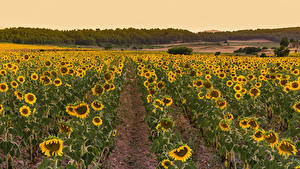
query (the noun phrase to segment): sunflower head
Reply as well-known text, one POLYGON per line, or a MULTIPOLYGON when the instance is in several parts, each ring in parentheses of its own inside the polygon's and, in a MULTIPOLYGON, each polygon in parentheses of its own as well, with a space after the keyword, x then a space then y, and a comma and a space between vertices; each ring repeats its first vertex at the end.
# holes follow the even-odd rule
POLYGON ((104 89, 100 84, 96 84, 92 89, 93 96, 94 95, 102 95, 104 93, 104 89))
POLYGON ((26 94, 25 95, 25 102, 32 105, 33 104, 35 103, 37 99, 35 95, 32 93, 28 93, 26 94))
POLYGON ((51 137, 46 138, 39 146, 41 150, 45 155, 49 157, 54 156, 62 156, 63 154, 62 149, 63 151, 63 140, 60 139, 54 136, 49 136, 51 137))
POLYGON ((169 107, 173 102, 172 98, 167 96, 166 96, 161 100, 164 106, 169 107))
POLYGON ((239 123, 240 127, 245 128, 249 128, 250 126, 248 122, 249 121, 248 118, 243 118, 242 121, 241 119, 239 123))
POLYGON ((284 139, 278 144, 277 148, 279 152, 279 154, 284 156, 288 156, 292 154, 294 154, 294 155, 298 152, 294 144, 293 142, 292 144, 292 141, 288 139, 284 139))
POLYGON ((233 116, 231 113, 227 113, 224 115, 224 119, 228 121, 232 121, 234 117, 233 116))
POLYGON ((29 107, 25 105, 23 106, 19 109, 20 114, 25 117, 28 117, 31 113, 31 111, 29 107))
POLYGON ((89 108, 88 104, 84 103, 81 103, 75 106, 74 107, 75 116, 79 118, 86 118, 90 111, 89 108))
POLYGON ((92 109, 96 111, 101 111, 104 107, 102 103, 98 100, 94 100, 91 104, 92 109))
POLYGON ((191 151, 192 151, 189 146, 185 145, 183 145, 178 148, 176 148, 172 150, 169 152, 169 156, 176 160, 180 160, 180 161, 184 162, 190 158, 192 154, 191 151))
POLYGON ((272 148, 277 145, 279 137, 278 139, 278 137, 277 133, 272 130, 269 131, 264 134, 264 138, 266 142, 267 141, 269 143, 272 148))
POLYGON ((259 127, 257 122, 255 118, 250 118, 248 121, 249 126, 254 130, 257 130, 259 127))
POLYGON ((159 124, 160 124, 160 126, 163 131, 172 129, 174 124, 172 120, 168 119, 165 119, 161 120, 159 124))
POLYGON ((67 124, 63 123, 59 123, 58 125, 59 131, 60 133, 64 134, 64 133, 69 135, 73 130, 71 126, 67 124))
POLYGON ((226 120, 222 120, 219 122, 219 126, 222 131, 229 131, 230 130, 230 126, 227 122, 226 120))
POLYGON ((102 123, 102 120, 100 116, 95 116, 92 121, 92 122, 95 126, 99 126, 102 125, 103 121, 102 123))
POLYGON ((254 140, 259 142, 260 141, 264 140, 264 130, 259 129, 255 131, 252 137, 253 137, 254 140))
POLYGON ((300 101, 296 102, 293 106, 293 108, 296 112, 300 113, 300 101))
POLYGON ((8 89, 8 85, 5 83, 0 83, 0 92, 6 92, 8 89))
POLYGON ((161 164, 164 168, 164 169, 168 169, 170 165, 171 167, 173 164, 173 162, 168 159, 164 159, 161 164))

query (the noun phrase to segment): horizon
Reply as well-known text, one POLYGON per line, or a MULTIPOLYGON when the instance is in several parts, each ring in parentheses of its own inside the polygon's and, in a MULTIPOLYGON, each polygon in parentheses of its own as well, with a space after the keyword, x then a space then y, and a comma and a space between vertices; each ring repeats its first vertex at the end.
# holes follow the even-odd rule
POLYGON ((0 10, 0 28, 15 27, 30 27, 63 30, 86 29, 106 29, 127 28, 131 27, 139 29, 143 28, 147 29, 156 28, 164 29, 167 28, 184 29, 193 32, 200 32, 208 30, 230 31, 256 29, 269 29, 291 27, 296 27, 300 26, 300 19, 297 12, 300 5, 300 0, 290 0, 288 4, 283 0, 266 0, 262 1, 258 0, 246 0, 242 2, 238 0, 218 1, 219 0, 203 1, 196 0, 176 1, 167 0, 163 1, 156 0, 148 1, 129 0, 127 1, 113 0, 109 1, 89 0, 84 1, 74 0, 66 0, 62 1, 56 0, 47 0, 43 1, 35 0, 20 1, 16 0, 11 0, 2 2, 4 8, 0 10))

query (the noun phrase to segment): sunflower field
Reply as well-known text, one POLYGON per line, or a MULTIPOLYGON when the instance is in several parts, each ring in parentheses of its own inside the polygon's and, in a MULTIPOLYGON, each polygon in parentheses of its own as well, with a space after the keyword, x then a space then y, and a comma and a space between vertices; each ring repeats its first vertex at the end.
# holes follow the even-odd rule
POLYGON ((120 93, 125 85, 124 78, 125 68, 128 64, 133 65, 146 112, 145 120, 151 132, 149 138, 152 142, 152 151, 155 155, 158 162, 157 168, 197 168, 193 156, 193 149, 194 145, 192 141, 184 141, 175 129, 176 124, 172 114, 181 113, 196 129, 199 136, 203 137, 207 146, 213 148, 222 161, 222 168, 277 168, 296 168, 300 166, 300 97, 299 93, 300 85, 300 57, 285 57, 281 58, 271 57, 264 58, 240 56, 219 56, 195 54, 190 56, 180 55, 171 55, 161 52, 95 51, 80 51, 0 50, 0 165, 4 168, 15 168, 21 165, 42 168, 104 168, 105 161, 112 150, 117 132, 116 127, 119 118, 116 111, 120 101, 120 93))

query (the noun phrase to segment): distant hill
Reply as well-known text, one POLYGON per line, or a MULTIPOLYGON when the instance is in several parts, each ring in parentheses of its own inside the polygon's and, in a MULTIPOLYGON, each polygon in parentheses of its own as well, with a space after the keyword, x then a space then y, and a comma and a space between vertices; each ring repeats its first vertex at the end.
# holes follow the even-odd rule
POLYGON ((17 28, 10 28, 0 29, 0 42, 9 42, 25 44, 42 44, 65 45, 93 45, 104 46, 108 44, 119 45, 127 47, 131 45, 141 45, 162 44, 178 42, 189 42, 204 41, 213 42, 229 40, 240 40, 263 39, 279 42, 282 37, 292 38, 296 40, 300 40, 300 27, 283 28, 273 29, 242 30, 238 31, 228 31, 222 32, 215 30, 211 30, 203 32, 195 33, 186 30, 169 28, 167 29, 137 29, 133 28, 121 29, 106 29, 102 30, 98 29, 94 30, 93 29, 73 30, 56 30, 37 28, 28 28, 21 27, 17 28))
POLYGON ((222 31, 216 30, 206 30, 202 32, 213 33, 220 32, 222 31))

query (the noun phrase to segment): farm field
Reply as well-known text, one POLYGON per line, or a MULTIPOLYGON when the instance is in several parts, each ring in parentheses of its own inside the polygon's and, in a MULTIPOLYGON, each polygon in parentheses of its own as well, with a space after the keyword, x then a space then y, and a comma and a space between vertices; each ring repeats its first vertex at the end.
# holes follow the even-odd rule
POLYGON ((268 57, 264 58, 241 56, 214 56, 213 54, 171 55, 164 52, 140 51, 106 51, 96 50, 80 51, 76 49, 51 46, 0 44, 0 168, 57 168, 80 169, 87 168, 128 169, 132 168, 145 169, 159 168, 164 169, 210 169, 255 169, 259 168, 272 169, 300 169, 300 91, 300 57, 268 57))

